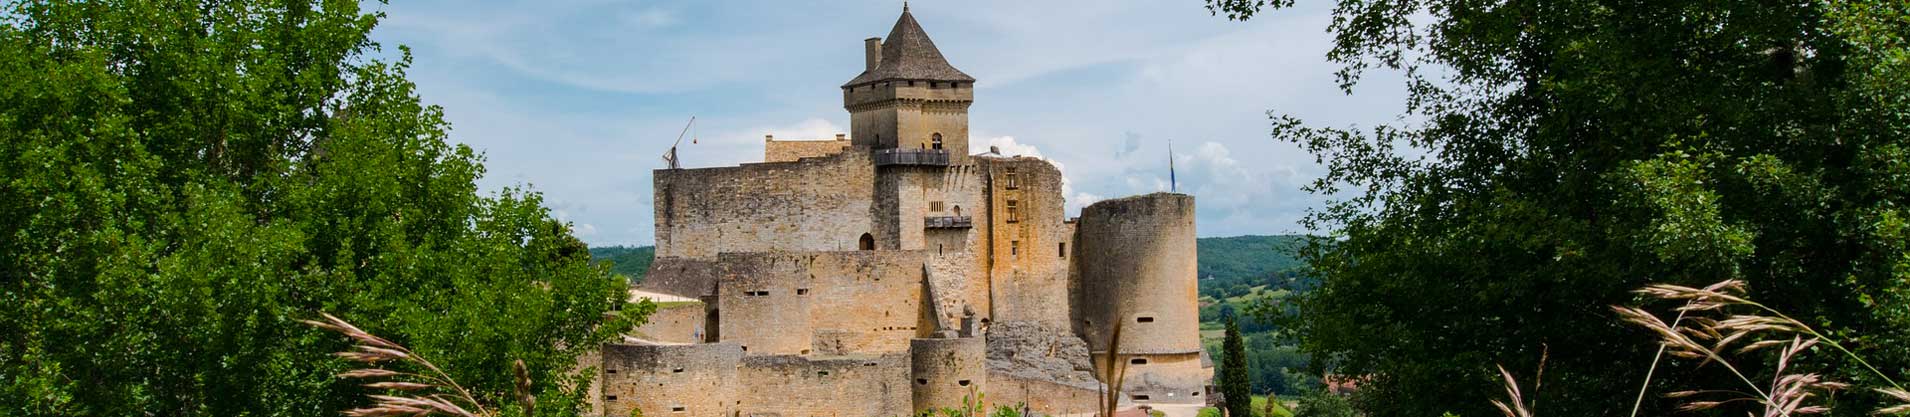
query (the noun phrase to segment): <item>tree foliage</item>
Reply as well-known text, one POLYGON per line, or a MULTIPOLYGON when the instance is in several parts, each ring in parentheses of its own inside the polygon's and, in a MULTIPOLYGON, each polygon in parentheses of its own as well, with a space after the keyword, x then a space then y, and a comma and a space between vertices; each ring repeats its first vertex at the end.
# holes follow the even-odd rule
POLYGON ((544 416, 575 412, 585 399, 577 387, 589 374, 571 372, 580 353, 628 328, 631 320, 618 314, 625 284, 590 264, 586 247, 550 215, 538 194, 511 189, 494 196, 479 195, 473 182, 483 173, 481 159, 469 147, 450 145, 441 109, 423 103, 406 77, 408 50, 392 62, 373 58, 378 46, 367 37, 382 16, 354 1, 172 1, 8 1, 0 13, 0 381, 0 414, 34 416, 328 415, 363 403, 367 390, 332 375, 345 367, 327 354, 348 347, 348 340, 294 322, 328 311, 429 356, 482 400, 504 405, 512 390, 512 360, 525 361, 544 416))
MULTIPOLYGON (((1574 0, 1341 0, 1329 29, 1335 40, 1327 58, 1342 65, 1338 82, 1349 93, 1367 70, 1402 72, 1409 95, 1401 123, 1363 128, 1321 127, 1272 111, 1273 135, 1315 154, 1330 170, 1308 190, 1340 199, 1311 213, 1305 225, 1334 235, 1301 252, 1324 283, 1301 298, 1287 319, 1309 353, 1334 360, 1335 371, 1368 377, 1355 401, 1372 416, 1490 415, 1493 364, 1531 364, 1548 345, 1551 359, 1540 396, 1555 415, 1624 415, 1657 347, 1645 333, 1620 325, 1603 306, 1636 301, 1627 291, 1653 281, 1700 285, 1729 278, 1750 281, 1754 297, 1855 342, 1853 347, 1898 373, 1910 368, 1910 138, 1910 3, 1897 0, 1739 2, 1574 0)), ((1207 0, 1214 12, 1241 20, 1292 1, 1207 0)), ((1704 370, 1660 375, 1659 386, 1717 386, 1692 381, 1719 377, 1704 370)), ((1877 398, 1868 392, 1837 396, 1839 415, 1859 415, 1877 398)), ((1851 363, 1827 357, 1805 366, 1864 382, 1851 363)), ((1668 400, 1650 400, 1645 414, 1668 414, 1668 400)))
POLYGON ((654 246, 609 246, 607 247, 593 247, 589 249, 593 262, 600 263, 608 263, 611 273, 624 276, 633 284, 641 283, 654 259, 655 250, 654 246))

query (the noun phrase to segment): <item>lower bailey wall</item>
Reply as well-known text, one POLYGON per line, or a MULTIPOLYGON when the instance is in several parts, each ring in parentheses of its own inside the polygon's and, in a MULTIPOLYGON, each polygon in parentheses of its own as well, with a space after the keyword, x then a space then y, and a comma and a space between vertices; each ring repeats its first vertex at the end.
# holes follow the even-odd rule
POLYGON ((741 383, 738 379, 738 366, 743 357, 740 347, 734 344, 654 345, 607 344, 601 348, 603 380, 601 403, 603 415, 617 417, 629 416, 634 408, 650 416, 691 417, 733 417, 741 383))
POLYGON ((737 417, 905 417, 910 415, 911 395, 909 380, 910 365, 907 354, 894 354, 827 357, 823 356, 807 357, 792 355, 754 356, 743 358, 739 374, 744 385, 738 391, 737 417))
POLYGON ((1099 409, 1098 402, 1100 391, 1094 388, 1067 385, 1045 380, 1024 378, 1005 373, 989 372, 987 376, 988 385, 986 399, 994 405, 1016 407, 1025 404, 1029 410, 1036 414, 1052 416, 1088 413, 1094 413, 1099 409))
MULTIPOLYGON (((1205 388, 1213 378, 1213 369, 1203 367, 1198 352, 1182 354, 1125 354, 1120 357, 1129 363, 1126 368, 1122 391, 1129 399, 1140 402, 1167 403, 1202 403, 1206 401, 1205 388), (1137 360, 1146 362, 1137 365, 1137 360)), ((1105 353, 1094 353, 1094 369, 1105 369, 1105 353)))

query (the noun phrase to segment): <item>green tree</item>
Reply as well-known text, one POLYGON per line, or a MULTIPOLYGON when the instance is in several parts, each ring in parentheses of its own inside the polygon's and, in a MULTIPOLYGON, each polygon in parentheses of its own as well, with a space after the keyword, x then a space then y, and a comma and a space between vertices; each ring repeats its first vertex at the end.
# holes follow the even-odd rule
MULTIPOLYGON (((1542 393, 1549 415, 1622 415, 1629 409, 1657 347, 1646 333, 1620 324, 1603 306, 1635 301, 1629 291, 1652 281, 1699 285, 1734 277, 1750 282, 1754 297, 1855 342, 1855 349, 1887 369, 1910 369, 1910 4, 1899 0, 1745 2, 1566 0, 1341 0, 1329 29, 1335 40, 1327 58, 1342 65, 1338 81, 1349 94, 1368 70, 1402 73, 1409 96, 1399 124, 1329 129, 1271 111, 1274 138, 1295 143, 1321 160, 1329 171, 1308 189, 1338 199, 1308 215, 1306 226, 1333 234, 1302 252, 1322 286, 1301 297, 1286 326, 1315 358, 1333 358, 1336 373, 1364 376, 1357 405, 1377 417, 1427 416, 1450 410, 1465 415, 1492 415, 1493 364, 1531 364, 1550 346, 1542 393)), ((1211 10, 1241 20, 1291 0, 1208 0, 1211 10)), ((1668 387, 1718 386, 1716 369, 1660 373, 1656 394, 1668 387)), ((1807 365, 1859 383, 1874 382, 1845 359, 1831 357, 1807 365)), ((1878 400, 1872 392, 1840 394, 1837 415, 1860 415, 1878 400)), ((1669 415, 1672 402, 1651 394, 1644 415, 1669 415)), ((1538 375, 1530 365, 1513 373, 1538 375)))
POLYGON ((1222 344, 1222 360, 1219 372, 1220 381, 1218 385, 1225 400, 1229 416, 1252 416, 1252 377, 1249 370, 1245 345, 1235 318, 1230 316, 1226 318, 1224 338, 1222 344))
POLYGON ((1346 398, 1325 390, 1318 390, 1310 393, 1300 398, 1294 412, 1293 417, 1356 417, 1360 414, 1355 410, 1346 398))
POLYGON ((473 183, 483 172, 480 157, 467 147, 450 145, 441 109, 423 103, 406 77, 408 50, 389 61, 378 59, 369 34, 382 16, 356 1, 21 1, 0 5, 0 241, 0 414, 28 416, 330 415, 366 403, 367 389, 332 375, 348 366, 328 355, 349 345, 348 340, 295 322, 329 311, 428 356, 481 399, 511 412, 512 362, 525 361, 541 415, 572 414, 581 408, 588 372, 572 372, 578 356, 641 319, 620 314, 625 283, 589 263, 588 249, 548 212, 538 194, 516 189, 481 196, 473 183))

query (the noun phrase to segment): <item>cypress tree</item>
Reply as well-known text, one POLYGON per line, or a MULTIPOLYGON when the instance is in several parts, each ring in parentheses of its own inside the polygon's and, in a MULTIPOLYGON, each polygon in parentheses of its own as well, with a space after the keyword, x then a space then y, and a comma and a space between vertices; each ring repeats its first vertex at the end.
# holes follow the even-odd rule
POLYGON ((1251 392, 1251 376, 1248 369, 1245 348, 1235 317, 1229 315, 1226 320, 1225 335, 1222 347, 1222 357, 1219 386, 1225 399, 1229 415, 1233 417, 1252 417, 1251 392))

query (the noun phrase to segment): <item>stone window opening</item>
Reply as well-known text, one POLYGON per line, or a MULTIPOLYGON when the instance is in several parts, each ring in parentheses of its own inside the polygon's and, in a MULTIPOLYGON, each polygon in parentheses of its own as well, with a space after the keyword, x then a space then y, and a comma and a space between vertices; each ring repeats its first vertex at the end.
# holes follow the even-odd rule
POLYGON ((944 210, 944 201, 931 201, 928 205, 929 211, 934 212, 940 212, 944 210))
POLYGON ((615 401, 617 400, 617 396, 613 395, 609 395, 605 396, 605 401, 615 401))
POLYGON ((1019 249, 1019 240, 1011 241, 1010 253, 1011 257, 1018 257, 1019 249))
POLYGON ((958 205, 954 205, 952 211, 954 215, 958 217, 962 215, 962 210, 960 206, 958 205))
POLYGON ((943 150, 943 138, 942 134, 938 133, 934 133, 932 136, 931 145, 931 149, 938 150, 943 150))
POLYGON ((609 374, 616 374, 618 370, 614 369, 606 369, 606 373, 609 374))
POLYGON ((1145 358, 1132 358, 1129 362, 1130 365, 1146 365, 1149 361, 1145 358))
POLYGON ((1146 401, 1150 400, 1150 395, 1144 395, 1138 394, 1132 396, 1132 399, 1136 401, 1146 401))
POLYGON ((678 367, 673 369, 673 373, 681 373, 685 371, 685 369, 681 367, 678 367))
POLYGON ((1136 320, 1139 323, 1150 323, 1154 322, 1154 317, 1148 316, 1143 316, 1141 317, 1137 317, 1136 320))
POLYGON ((1005 168, 1005 189, 1018 189, 1018 177, 1016 168, 1012 167, 1005 168))
POLYGON ((686 407, 682 406, 674 406, 670 408, 673 413, 679 413, 686 412, 686 407))
POLYGON ((922 379, 918 378, 916 381, 918 385, 927 385, 928 381, 926 379, 922 379))
POLYGON ((807 294, 809 290, 806 288, 799 288, 795 290, 796 295, 807 295, 807 294))
POLYGON ((1018 200, 1006 200, 1006 223, 1016 223, 1019 221, 1018 208, 1018 200))
POLYGON ((858 246, 859 250, 869 251, 875 249, 875 242, 872 235, 868 233, 863 233, 858 241, 858 246))
POLYGON ((1066 259, 1067 257, 1067 251, 1066 244, 1067 243, 1063 242, 1058 244, 1058 252, 1059 258, 1066 259))
POLYGON ((959 386, 963 386, 965 387, 970 385, 972 381, 968 380, 959 380, 958 383, 959 386))
MULTIPOLYGON (((818 376, 829 376, 829 371, 818 371, 818 376)), ((806 350, 805 353, 806 355, 806 350)))

